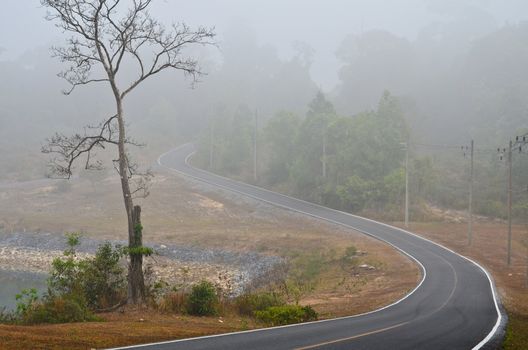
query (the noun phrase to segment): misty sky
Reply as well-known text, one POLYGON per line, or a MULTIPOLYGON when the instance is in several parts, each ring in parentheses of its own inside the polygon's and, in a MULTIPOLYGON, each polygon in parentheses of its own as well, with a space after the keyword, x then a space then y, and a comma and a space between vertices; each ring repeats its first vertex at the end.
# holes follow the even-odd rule
MULTIPOLYGON (((259 44, 270 44, 276 47, 283 58, 292 54, 291 48, 294 41, 303 41, 315 49, 316 53, 312 69, 313 78, 321 87, 329 89, 337 83, 337 72, 339 65, 334 53, 347 34, 357 34, 372 29, 384 29, 411 40, 415 39, 421 29, 434 22, 446 22, 465 19, 467 13, 478 14, 488 22, 498 26, 508 23, 516 23, 528 18, 528 1, 522 0, 352 0, 191 0, 186 1, 172 0, 157 0, 151 12, 165 22, 182 21, 195 25, 216 26, 220 41, 223 33, 234 23, 244 23, 254 28, 259 44)), ((3 7, 0 13, 0 46, 3 51, 0 55, 0 59, 14 59, 25 51, 38 47, 47 47, 58 40, 61 34, 53 25, 43 19, 45 11, 41 6, 39 0, 2 0, 3 7)))

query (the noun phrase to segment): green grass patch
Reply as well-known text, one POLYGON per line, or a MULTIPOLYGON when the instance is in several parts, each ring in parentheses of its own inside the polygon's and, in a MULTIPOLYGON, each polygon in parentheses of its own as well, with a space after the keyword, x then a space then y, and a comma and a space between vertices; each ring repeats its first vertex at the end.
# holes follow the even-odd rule
POLYGON ((318 320, 318 313, 310 306, 288 305, 284 305, 282 306, 273 306, 261 311, 256 311, 255 315, 257 319, 271 326, 275 326, 291 324, 318 320))
POLYGON ((523 350, 528 349, 528 315, 521 315, 513 313, 509 313, 509 318, 506 332, 506 336, 503 345, 503 350, 523 350))

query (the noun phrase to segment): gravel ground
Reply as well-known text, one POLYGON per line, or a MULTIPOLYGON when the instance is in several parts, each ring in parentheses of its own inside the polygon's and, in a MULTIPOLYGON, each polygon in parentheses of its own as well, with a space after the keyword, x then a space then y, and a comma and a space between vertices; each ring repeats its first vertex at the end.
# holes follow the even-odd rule
MULTIPOLYGON (((174 285, 191 283, 201 279, 208 279, 223 286, 229 294, 239 294, 252 280, 256 279, 270 271, 278 264, 282 262, 282 258, 252 253, 245 253, 171 245, 153 244, 146 242, 145 245, 153 247, 156 253, 152 258, 147 258, 145 263, 151 263, 154 275, 174 285)), ((12 234, 0 234, 0 269, 14 271, 23 271, 35 273, 44 273, 48 270, 53 258, 59 256, 66 247, 66 241, 64 236, 51 233, 16 233, 12 234)), ((78 255, 82 257, 92 256, 103 241, 83 236, 77 249, 78 255)), ((126 245, 125 241, 109 241, 113 244, 126 245)))

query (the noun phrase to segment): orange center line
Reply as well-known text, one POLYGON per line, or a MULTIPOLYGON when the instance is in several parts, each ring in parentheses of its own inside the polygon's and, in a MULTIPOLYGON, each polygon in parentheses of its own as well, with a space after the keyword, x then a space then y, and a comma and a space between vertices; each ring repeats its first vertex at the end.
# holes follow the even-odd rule
POLYGON ((353 336, 345 338, 343 338, 331 341, 324 342, 316 344, 303 347, 296 348, 293 350, 305 350, 312 349, 323 346, 333 344, 350 340, 370 335, 379 333, 390 330, 395 328, 400 327, 408 323, 409 322, 405 322, 398 324, 388 327, 381 329, 376 330, 353 336))

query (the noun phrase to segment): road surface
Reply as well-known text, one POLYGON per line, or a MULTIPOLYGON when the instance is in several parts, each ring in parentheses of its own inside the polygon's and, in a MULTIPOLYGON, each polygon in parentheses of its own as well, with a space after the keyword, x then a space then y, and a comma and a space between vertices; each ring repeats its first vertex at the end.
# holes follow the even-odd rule
POLYGON ((416 262, 422 270, 422 280, 412 292, 399 301, 376 311, 360 315, 297 325, 242 332, 123 348, 156 350, 177 349, 254 349, 429 349, 493 349, 498 347, 504 330, 505 317, 501 313, 501 309, 490 276, 482 267, 446 248, 401 229, 299 200, 260 188, 227 179, 190 166, 187 161, 194 150, 193 144, 187 144, 161 155, 158 161, 160 165, 178 173, 226 190, 233 191, 290 210, 348 227, 388 243, 416 262))

